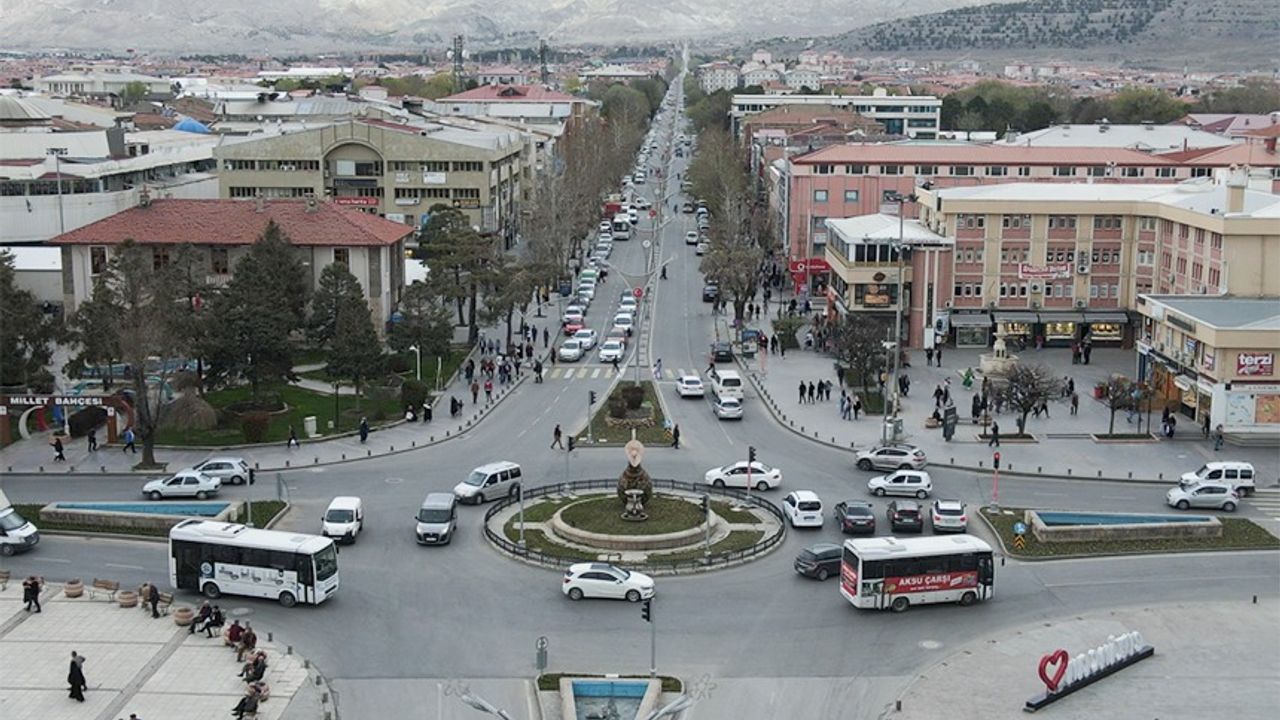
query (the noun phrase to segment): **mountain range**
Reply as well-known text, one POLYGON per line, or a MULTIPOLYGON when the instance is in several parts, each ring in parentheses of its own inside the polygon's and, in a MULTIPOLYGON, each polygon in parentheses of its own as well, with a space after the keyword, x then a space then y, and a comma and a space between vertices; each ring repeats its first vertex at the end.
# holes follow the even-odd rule
POLYGON ((615 44, 692 39, 724 40, 763 36, 827 34, 922 12, 941 11, 975 4, 978 0, 917 0, 911 4, 892 0, 793 0, 782 5, 761 4, 756 0, 272 0, 215 0, 196 6, 161 0, 0 0, 0 49, 145 50, 186 53, 242 52, 251 54, 370 49, 413 50, 444 47, 453 35, 463 33, 470 47, 497 47, 534 44, 538 39, 570 44, 615 44))

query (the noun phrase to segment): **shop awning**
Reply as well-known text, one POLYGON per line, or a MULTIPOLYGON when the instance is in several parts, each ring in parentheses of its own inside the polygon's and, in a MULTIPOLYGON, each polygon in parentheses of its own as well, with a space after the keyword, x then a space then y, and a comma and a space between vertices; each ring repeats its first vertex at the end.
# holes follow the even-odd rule
POLYGON ((1085 321, 1091 323, 1111 323, 1126 324, 1130 321, 1127 314, 1123 312, 1085 312, 1085 321))
POLYGON ((995 312, 994 317, 995 321, 1001 323, 1033 323, 1040 322, 1037 313, 1031 312, 995 312))
POLYGON ((954 314, 949 315, 949 322, 952 327, 989 327, 991 323, 990 315, 983 313, 954 314))
POLYGON ((1181 375, 1178 375, 1173 378, 1174 383, 1177 388, 1184 391, 1190 390, 1195 385, 1195 380, 1181 375))
POLYGON ((1049 312, 1043 312, 1039 315, 1041 322, 1047 323, 1081 323, 1085 322, 1085 317, 1082 313, 1068 312, 1055 313, 1049 312))

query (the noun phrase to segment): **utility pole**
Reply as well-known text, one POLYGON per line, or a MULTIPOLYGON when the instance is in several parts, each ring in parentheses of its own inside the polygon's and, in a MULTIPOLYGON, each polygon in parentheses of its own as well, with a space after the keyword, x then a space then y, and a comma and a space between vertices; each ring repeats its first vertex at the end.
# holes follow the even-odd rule
POLYGON ((550 76, 547 61, 547 44, 545 40, 541 40, 539 48, 540 74, 541 85, 546 86, 550 85, 550 76))
POLYGON ((464 59, 464 36, 460 34, 454 36, 450 53, 453 64, 453 83, 455 92, 461 92, 464 88, 463 81, 464 59))
POLYGON ((63 180, 60 169, 60 158, 68 154, 68 149, 64 147, 51 147, 46 149, 47 155, 52 156, 55 160, 55 173, 57 180, 58 212, 59 212, 59 234, 63 234, 66 232, 65 227, 63 197, 63 180))
POLYGON ((597 398, 596 390, 589 390, 588 401, 588 422, 587 426, 588 438, 588 444, 590 445, 594 443, 592 423, 592 410, 597 398))

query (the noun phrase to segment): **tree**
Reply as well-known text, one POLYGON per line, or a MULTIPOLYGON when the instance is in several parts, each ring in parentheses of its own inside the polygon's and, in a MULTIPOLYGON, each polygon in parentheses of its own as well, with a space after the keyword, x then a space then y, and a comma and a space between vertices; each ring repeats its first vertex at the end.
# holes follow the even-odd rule
POLYGON ((343 263, 333 263, 323 268, 311 305, 311 314, 307 323, 307 339, 318 347, 327 347, 334 337, 340 309, 351 301, 363 303, 365 295, 359 281, 343 263))
POLYGON ((874 315, 863 315, 856 317, 848 316, 841 319, 833 334, 833 353, 836 361, 851 370, 853 381, 865 388, 879 387, 879 377, 887 362, 887 352, 885 344, 891 324, 887 319, 874 315))
POLYGON ((744 319, 746 303, 755 296, 760 278, 760 272, 771 233, 768 227, 768 212, 763 207, 751 205, 745 193, 731 196, 712 231, 710 247, 699 266, 707 279, 717 283, 723 296, 727 297, 733 308, 736 325, 744 319))
POLYGON ((0 386, 23 386, 45 390, 52 390, 53 379, 47 368, 52 358, 52 346, 57 330, 41 308, 34 295, 28 291, 17 287, 12 254, 0 251, 0 319, 0 360, 0 386))
POLYGON ((113 366, 121 360, 123 354, 112 318, 120 311, 117 297, 108 282, 106 274, 98 274, 91 297, 80 305, 68 319, 68 343, 77 349, 63 371, 69 376, 78 377, 86 367, 95 367, 99 369, 104 391, 111 391, 113 383, 113 366))
POLYGON ((304 327, 306 303, 309 291, 304 268, 299 261, 289 240, 274 222, 269 222, 260 238, 237 264, 231 282, 209 303, 208 330, 206 334, 205 356, 209 362, 209 380, 216 382, 242 378, 249 382, 254 399, 258 398, 261 386, 279 383, 296 378, 292 372, 294 348, 290 335, 304 327))
POLYGON ((1027 416, 1043 403, 1057 400, 1061 397, 1062 380, 1046 366, 1019 362, 1007 371, 1001 380, 994 383, 993 392, 999 403, 1015 410, 1018 414, 1017 425, 1020 434, 1025 432, 1026 420, 1027 416))
POLYGON ((120 95, 120 99, 122 107, 128 107, 145 99, 150 93, 149 87, 144 83, 140 81, 130 81, 123 87, 120 95))
POLYGON ((495 240, 482 234, 472 226, 466 215, 459 209, 437 204, 431 208, 431 217, 422 232, 422 247, 432 271, 427 282, 437 294, 456 302, 459 323, 469 328, 469 342, 473 343, 479 338, 478 307, 481 289, 489 285, 491 271, 499 256, 495 240))
POLYGON ((1108 119, 1115 123, 1129 123, 1152 122, 1158 125, 1165 124, 1184 116, 1187 111, 1187 105, 1180 100, 1161 90, 1136 86, 1122 89, 1107 101, 1109 115, 1108 119))
POLYGON ((393 323, 388 338, 388 344, 397 351, 404 351, 415 345, 423 355, 443 356, 449 352, 453 334, 453 326, 449 310, 445 302, 433 292, 427 283, 417 282, 404 289, 399 307, 401 315, 399 321, 393 323))
POLYGON ((373 324, 370 310, 363 297, 356 298, 344 294, 337 302, 333 335, 328 344, 326 374, 335 380, 349 380, 355 388, 357 407, 359 407, 362 387, 366 381, 378 375, 382 370, 383 351, 373 324))
POLYGON ((1248 113, 1265 114, 1280 109, 1280 83, 1263 77, 1246 78, 1239 86, 1217 90, 1201 97, 1195 110, 1199 112, 1224 113, 1248 113))
POLYGON ((1108 434, 1114 434, 1115 417, 1118 411, 1134 408, 1136 384, 1124 376, 1113 375, 1103 384, 1102 401, 1109 411, 1109 425, 1108 434))

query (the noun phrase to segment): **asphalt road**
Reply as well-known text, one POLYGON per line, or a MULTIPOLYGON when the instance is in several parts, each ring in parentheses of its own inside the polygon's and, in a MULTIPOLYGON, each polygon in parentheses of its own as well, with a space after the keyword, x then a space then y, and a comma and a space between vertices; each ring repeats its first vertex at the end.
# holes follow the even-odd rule
MULTIPOLYGON (((461 532, 448 547, 422 548, 413 543, 413 515, 425 493, 449 490, 476 465, 500 459, 519 461, 531 486, 581 478, 615 477, 626 464, 620 449, 584 448, 571 454, 548 449, 553 424, 573 428, 585 421, 588 390, 604 395, 612 375, 583 362, 586 377, 521 385, 479 428, 454 440, 416 452, 281 474, 294 507, 281 527, 316 532, 326 502, 336 494, 359 494, 366 502, 366 530, 357 543, 340 551, 342 589, 322 606, 286 609, 264 601, 226 598, 234 613, 286 639, 330 677, 350 689, 342 712, 348 717, 370 717, 390 704, 423 702, 411 685, 374 685, 394 679, 527 677, 534 674, 534 641, 544 635, 551 641, 551 669, 633 673, 649 669, 649 627, 629 603, 569 602, 561 594, 558 574, 503 558, 486 546, 479 527, 483 508, 460 509, 461 532)), ((897 615, 857 611, 840 597, 835 580, 821 583, 796 576, 790 562, 804 545, 841 538, 830 521, 820 530, 790 532, 780 550, 755 563, 706 575, 660 579, 656 606, 659 668, 664 672, 721 677, 909 677, 964 642, 990 636, 1005 627, 1073 613, 1155 601, 1189 601, 1278 594, 1280 573, 1274 552, 1006 564, 998 569, 995 600, 972 607, 932 606, 897 615)), ((653 476, 698 481, 707 468, 745 458, 749 444, 758 447, 761 461, 783 468, 783 489, 769 494, 777 502, 788 489, 814 489, 829 505, 846 498, 873 500, 881 513, 887 501, 871 498, 848 453, 805 441, 778 427, 750 396, 743 422, 717 422, 705 400, 677 398, 670 383, 662 384, 670 413, 683 430, 683 449, 650 448, 643 463, 653 476)), ((703 371, 714 319, 700 297, 702 282, 692 248, 684 245, 682 216, 663 227, 660 257, 678 256, 654 294, 654 355, 667 367, 703 371)), ((46 536, 36 551, 5 561, 16 576, 35 572, 51 578, 108 577, 132 584, 168 575, 164 543, 46 536)), ((1020 478, 1002 480, 1001 503, 1097 510, 1163 511, 1163 486, 1020 478)), ((137 477, 6 477, 5 490, 15 502, 139 498, 137 477)), ((989 500, 990 477, 935 468, 935 494, 977 504, 989 500)), ((226 488, 223 497, 274 497, 275 485, 268 476, 256 486, 226 488)), ((603 306, 622 286, 611 279, 588 315, 594 326, 613 316, 603 306)), ((640 264, 643 247, 635 240, 617 245, 611 262, 640 264)))

